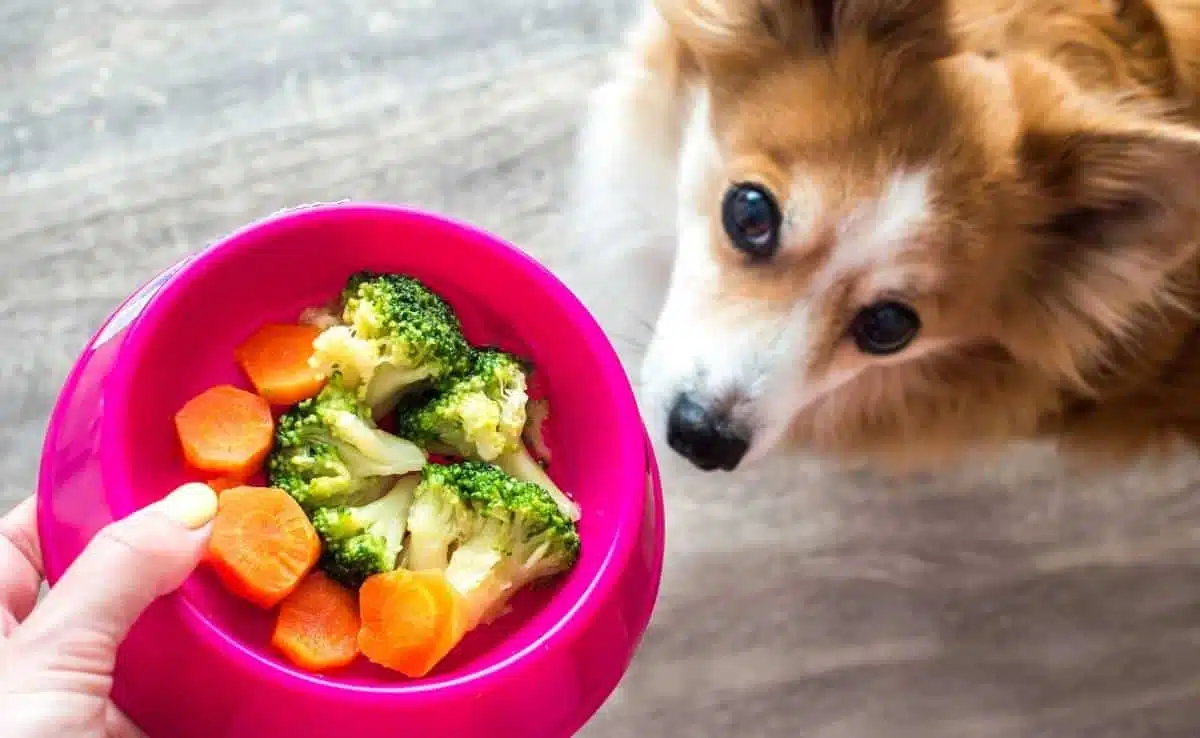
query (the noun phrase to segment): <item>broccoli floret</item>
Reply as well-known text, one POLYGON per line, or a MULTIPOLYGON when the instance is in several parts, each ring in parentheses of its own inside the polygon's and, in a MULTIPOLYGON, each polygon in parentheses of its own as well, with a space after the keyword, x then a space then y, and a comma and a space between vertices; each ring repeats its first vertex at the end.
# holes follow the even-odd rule
POLYGON ((547 491, 537 485, 514 478, 496 466, 484 462, 466 461, 448 465, 428 465, 424 470, 409 517, 410 541, 408 565, 411 569, 444 568, 451 583, 465 599, 468 629, 502 612, 510 598, 527 585, 571 569, 579 557, 580 540, 575 524, 562 513, 547 491))
POLYGON ((405 391, 415 386, 439 384, 448 378, 467 371, 472 353, 456 314, 447 302, 418 280, 404 275, 357 272, 349 278, 341 296, 342 324, 327 327, 314 342, 313 366, 325 372, 339 371, 377 417, 390 410, 405 391))
POLYGON ((320 566, 331 577, 349 587, 357 589, 369 576, 394 570, 399 562, 407 530, 407 518, 421 477, 415 473, 400 478, 388 493, 379 499, 361 506, 342 506, 317 509, 310 519, 323 544, 320 566))
POLYGON ((418 443, 457 455, 489 462, 518 445, 525 423, 527 394, 525 376, 520 360, 510 354, 494 349, 481 349, 476 352, 469 372, 452 383, 442 391, 420 399, 413 407, 402 406, 396 416, 397 433, 418 443))
POLYGON ((513 450, 496 458, 495 464, 513 477, 536 485, 544 489, 558 507, 562 514, 572 521, 578 521, 581 516, 581 509, 554 481, 539 462, 531 455, 525 446, 522 444, 513 450))
POLYGON ((446 466, 431 464, 422 469, 422 480, 409 513, 408 521, 409 541, 404 555, 403 566, 412 570, 443 569, 448 565, 450 550, 460 534, 460 527, 469 512, 462 497, 456 487, 443 483, 446 466))
POLYGON ((525 365, 516 356, 498 349, 486 348, 477 350, 469 372, 442 390, 410 406, 401 407, 396 417, 397 433, 435 451, 445 450, 450 454, 473 460, 492 462, 516 478, 542 486, 571 520, 579 520, 580 508, 562 491, 528 450, 523 440, 527 422, 526 408, 528 397, 525 365))
POLYGON ((427 461, 426 453, 414 443, 384 431, 376 426, 367 407, 346 386, 336 371, 319 394, 298 404, 282 415, 277 424, 273 448, 266 465, 270 484, 289 493, 308 511, 330 506, 364 504, 382 496, 399 477, 420 470, 427 461))

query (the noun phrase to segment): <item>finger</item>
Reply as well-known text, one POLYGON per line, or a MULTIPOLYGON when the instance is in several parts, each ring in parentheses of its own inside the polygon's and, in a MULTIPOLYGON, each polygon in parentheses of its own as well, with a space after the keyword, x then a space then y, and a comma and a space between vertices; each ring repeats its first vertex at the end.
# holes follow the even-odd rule
POLYGON ((209 532, 209 524, 217 509, 217 495, 204 484, 186 484, 162 500, 104 528, 89 544, 25 622, 22 632, 29 630, 43 643, 60 647, 67 641, 115 649, 144 610, 158 598, 178 588, 187 578, 201 560, 209 532))
POLYGON ((34 497, 29 497, 0 519, 0 637, 6 636, 13 627, 29 615, 37 601, 43 578, 43 569, 36 522, 36 502, 34 497))

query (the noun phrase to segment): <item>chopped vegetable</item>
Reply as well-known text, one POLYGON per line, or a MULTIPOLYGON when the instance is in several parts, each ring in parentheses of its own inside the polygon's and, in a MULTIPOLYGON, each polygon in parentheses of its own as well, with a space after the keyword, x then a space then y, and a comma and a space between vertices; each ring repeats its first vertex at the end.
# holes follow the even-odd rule
POLYGON ((396 432, 401 435, 429 448, 445 450, 449 453, 490 462, 520 444, 520 436, 526 420, 525 410, 527 399, 524 373, 519 360, 513 355, 494 349, 481 349, 476 352, 468 372, 450 384, 441 392, 417 396, 413 402, 402 405, 396 415, 396 432))
POLYGON ((368 576, 393 570, 397 567, 406 535, 408 514, 421 476, 413 474, 401 478, 385 496, 365 505, 318 508, 312 516, 312 521, 324 545, 320 566, 327 574, 348 587, 358 588, 368 576))
POLYGON ((209 560, 219 578, 232 593, 263 608, 273 608, 296 588, 317 563, 320 552, 320 542, 315 530, 301 507, 284 491, 272 488, 240 486, 225 491, 221 494, 208 545, 209 560))
POLYGON ((450 549, 462 535, 459 525, 470 516, 464 496, 459 494, 457 489, 447 489, 437 482, 440 478, 438 471, 447 467, 439 465, 429 465, 422 472, 422 481, 418 488, 408 516, 408 529, 409 537, 402 564, 406 568, 415 570, 444 569, 448 566, 450 549))
POLYGON ((186 462, 193 468, 201 472, 238 479, 248 479, 261 468, 271 449, 274 421, 269 404, 264 398, 231 385, 218 385, 205 390, 191 399, 176 413, 174 420, 186 462))
POLYGON ((494 461, 497 466, 518 479, 535 484, 547 491, 565 516, 576 522, 581 516, 579 504, 569 498, 566 494, 553 480, 542 465, 522 446, 499 457, 494 461))
POLYGON ((298 667, 312 672, 324 672, 348 666, 358 655, 358 635, 361 625, 357 595, 354 591, 341 585, 320 571, 312 571, 281 603, 272 636, 272 645, 298 667))
POLYGON ((359 651, 370 661, 411 678, 424 677, 444 659, 461 640, 466 631, 461 598, 440 570, 416 571, 398 569, 368 578, 358 593, 362 626, 358 636, 359 651))
POLYGON ((316 397, 301 402, 280 417, 267 467, 270 484, 288 492, 309 512, 321 507, 363 504, 379 498, 389 490, 399 477, 420 470, 426 463, 426 453, 414 443, 381 430, 372 419, 369 410, 343 382, 339 373, 334 373, 316 397))
POLYGON ((471 351, 456 314, 447 302, 419 281, 406 276, 365 272, 354 273, 348 280, 341 296, 342 324, 326 328, 316 340, 313 366, 326 374, 336 371, 342 374, 348 386, 354 387, 376 417, 389 412, 403 393, 412 387, 434 385, 467 369, 471 351))
POLYGON ((425 467, 409 517, 410 541, 407 564, 410 569, 444 568, 448 579, 464 599, 465 625, 468 632, 490 616, 503 610, 512 596, 536 580, 545 579, 572 568, 579 556, 580 540, 574 523, 562 513, 549 493, 537 485, 511 477, 498 467, 481 462, 466 461, 450 465, 425 467))
POLYGON ((466 458, 493 463, 519 479, 539 485, 551 495, 564 514, 572 520, 579 520, 581 510, 552 479, 526 447, 522 439, 526 426, 526 373, 520 360, 511 354, 495 349, 479 349, 469 372, 442 391, 420 401, 403 405, 397 413, 396 433, 434 451, 444 450, 466 458))
POLYGON ((309 325, 271 323, 263 326, 236 348, 235 358, 259 394, 274 406, 289 406, 316 395, 325 383, 325 375, 309 364, 314 353, 313 344, 321 332, 319 328, 309 325))

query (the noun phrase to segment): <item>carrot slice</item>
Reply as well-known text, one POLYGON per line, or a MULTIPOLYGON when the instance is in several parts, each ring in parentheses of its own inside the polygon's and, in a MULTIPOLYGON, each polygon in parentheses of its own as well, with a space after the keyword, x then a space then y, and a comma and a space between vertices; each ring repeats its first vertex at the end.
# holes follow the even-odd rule
POLYGON ((317 326, 297 324, 268 324, 263 326, 237 347, 234 357, 259 394, 275 406, 292 405, 316 395, 324 385, 326 377, 319 371, 310 366, 309 360, 313 354, 313 342, 322 332, 317 326))
POLYGON ((314 672, 324 672, 348 666, 358 655, 357 637, 361 624, 356 593, 331 579, 319 570, 314 570, 281 603, 272 637, 272 644, 299 668, 314 672))
POLYGON ((247 480, 260 469, 272 446, 274 421, 269 404, 264 398, 231 385, 219 385, 210 388, 192 398, 176 414, 174 420, 186 462, 190 467, 205 473, 247 480))
POLYGON ((240 486, 225 491, 221 494, 209 541, 208 560, 223 583, 234 594, 265 609, 271 609, 293 591, 317 563, 320 552, 320 539, 299 504, 287 493, 275 488, 240 486))
POLYGON ((362 625, 358 637, 359 651, 372 662, 412 678, 424 677, 460 642, 465 633, 465 610, 460 596, 440 570, 413 571, 398 569, 368 578, 359 590, 359 603, 362 625))

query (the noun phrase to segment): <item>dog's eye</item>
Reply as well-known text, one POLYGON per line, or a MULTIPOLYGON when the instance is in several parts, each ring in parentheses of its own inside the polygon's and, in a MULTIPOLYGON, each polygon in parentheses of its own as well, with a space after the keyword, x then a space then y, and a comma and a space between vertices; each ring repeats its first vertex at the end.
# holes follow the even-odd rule
POLYGON ((895 301, 886 301, 874 304, 860 310, 853 320, 850 332, 859 350, 867 354, 879 356, 894 354, 904 349, 913 341, 920 329, 920 319, 916 312, 908 306, 895 301))
POLYGON ((775 199, 767 189, 755 184, 739 183, 729 188, 724 196, 722 206, 722 217, 724 229, 736 248, 756 258, 768 258, 777 250, 782 217, 775 199))

